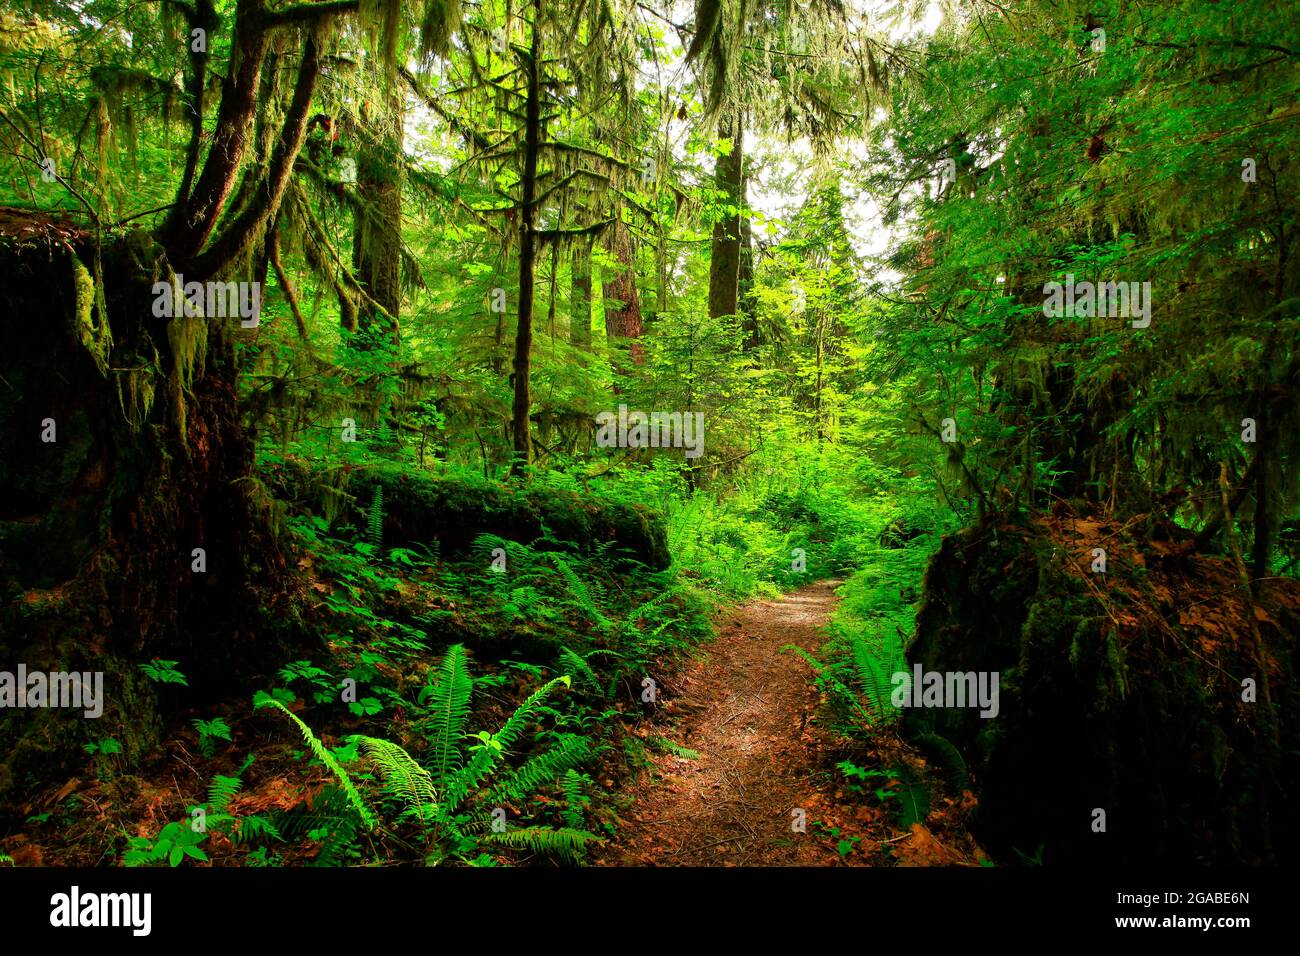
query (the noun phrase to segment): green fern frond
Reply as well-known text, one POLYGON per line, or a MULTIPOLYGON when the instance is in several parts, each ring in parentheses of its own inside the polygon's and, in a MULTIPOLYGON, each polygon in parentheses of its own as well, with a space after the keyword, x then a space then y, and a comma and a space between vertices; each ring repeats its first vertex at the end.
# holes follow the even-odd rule
POLYGON ((469 760, 458 770, 445 780, 443 798, 439 814, 440 821, 445 823, 464 801, 470 792, 477 787, 492 773, 498 752, 489 747, 484 747, 475 751, 469 760))
POLYGON ((557 552, 548 552, 547 556, 559 572, 580 609, 604 631, 613 627, 614 622, 604 615, 592 594, 592 589, 576 572, 567 558, 557 552))
POLYGON ((225 810, 233 797, 238 791, 242 785, 242 779, 238 776, 231 776, 215 775, 208 788, 208 804, 212 811, 225 810))
POLYGON ((422 767, 400 746, 387 740, 361 735, 357 735, 356 739, 377 770, 388 792, 402 800, 407 811, 422 821, 437 813, 437 797, 430 774, 422 767))
POLYGON ((444 779, 460 767, 462 756, 459 743, 463 736, 473 686, 463 645, 457 644, 448 648, 435 672, 431 672, 430 677, 436 680, 421 692, 421 702, 428 698, 429 717, 426 725, 430 748, 427 766, 434 782, 441 784, 444 779))
POLYGON ((557 656, 561 665, 589 684, 591 688, 597 691, 602 691, 603 689, 598 677, 594 671, 589 665, 586 658, 566 646, 561 646, 557 656))
POLYGON ((334 775, 343 791, 368 829, 373 830, 378 826, 378 820, 347 773, 330 752, 306 724, 279 701, 263 693, 258 699, 263 706, 272 706, 280 710, 296 724, 313 753, 334 775))
POLYGON ((536 563, 538 555, 531 548, 519 542, 488 533, 476 535, 470 549, 476 560, 486 565, 492 561, 492 552, 499 549, 504 551, 512 568, 526 568, 536 563))
POLYGON ((540 704, 556 686, 562 684, 567 688, 571 687, 572 681, 571 676, 565 675, 549 681, 523 701, 498 732, 494 735, 494 739, 503 751, 514 744, 540 704))
POLYGON ((863 707, 856 693, 831 673, 830 669, 803 648, 793 644, 782 647, 782 651, 793 651, 805 660, 818 674, 818 680, 822 681, 868 726, 873 725, 875 718, 871 711, 863 707))
POLYGON ((686 586, 678 584, 662 591, 629 612, 625 620, 632 626, 641 618, 649 616, 651 611, 657 609, 683 590, 686 586))
POLYGON ((892 705, 893 682, 892 678, 901 656, 901 648, 898 642, 885 637, 873 643, 859 633, 849 637, 850 652, 857 683, 873 714, 879 721, 890 722, 897 719, 899 715, 898 709, 892 705))
POLYGON ((898 777, 901 784, 899 791, 901 814, 901 825, 909 830, 915 823, 924 823, 930 811, 930 795, 929 786, 905 763, 898 766, 898 777))
POLYGON ((647 739, 647 744, 657 751, 669 753, 684 759, 695 760, 699 758, 699 752, 685 747, 663 737, 655 736, 647 739))
POLYGON ((959 750, 948 740, 942 736, 934 733, 924 733, 916 736, 916 743, 929 757, 947 770, 949 778, 949 784, 956 793, 960 793, 969 787, 969 777, 967 765, 959 750))
POLYGON ((357 841, 358 824, 361 820, 353 803, 340 787, 330 783, 313 800, 310 810, 304 806, 274 814, 275 826, 285 840, 298 841, 324 831, 324 837, 314 837, 322 842, 312 866, 328 867, 340 865, 347 862, 349 853, 357 841))
POLYGON ((584 791, 584 787, 591 782, 587 775, 578 773, 575 769, 569 769, 565 771, 562 785, 566 801, 564 816, 566 828, 573 830, 582 830, 585 819, 584 809, 590 804, 591 799, 584 791))
POLYGON ((481 838, 482 842, 499 844, 515 849, 525 849, 559 859, 572 865, 579 865, 583 862, 588 845, 604 841, 589 832, 566 828, 528 827, 526 828, 508 829, 500 833, 487 833, 481 838))
POLYGON ((523 701, 495 735, 484 732, 479 735, 484 741, 483 745, 475 748, 469 761, 445 781, 440 818, 444 820, 457 810, 471 791, 479 787, 493 772, 498 761, 518 739, 542 702, 557 685, 571 686, 571 678, 566 675, 549 681, 523 701))
POLYGON ((588 738, 575 734, 564 736, 549 750, 530 759, 493 786, 486 795, 486 802, 494 804, 521 800, 535 792, 538 788, 591 758, 592 753, 588 738))
POLYGON ((250 815, 239 818, 239 827, 231 835, 232 842, 236 845, 242 845, 252 842, 267 839, 282 840, 283 838, 277 828, 268 817, 257 815, 250 815))
POLYGON ((383 490, 381 485, 377 483, 374 487, 371 504, 368 511, 366 536, 369 543, 378 547, 382 540, 383 516, 383 490))

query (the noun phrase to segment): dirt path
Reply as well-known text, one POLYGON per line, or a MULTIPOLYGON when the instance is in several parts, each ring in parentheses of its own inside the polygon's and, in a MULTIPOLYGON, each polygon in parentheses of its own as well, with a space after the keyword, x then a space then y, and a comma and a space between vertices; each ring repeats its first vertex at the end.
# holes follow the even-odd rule
POLYGON ((780 648, 793 642, 815 653, 826 637, 820 629, 828 622, 836 600, 833 592, 839 581, 823 581, 776 600, 753 600, 744 606, 675 684, 673 699, 665 701, 663 725, 654 732, 700 754, 693 760, 662 753, 653 757, 654 767, 629 789, 637 796, 616 841, 599 862, 608 865, 752 865, 842 865, 832 843, 815 835, 814 822, 830 803, 831 780, 824 771, 826 756, 834 752, 835 742, 811 720, 820 700, 805 662, 780 648), (806 833, 792 831, 794 808, 806 810, 806 833))

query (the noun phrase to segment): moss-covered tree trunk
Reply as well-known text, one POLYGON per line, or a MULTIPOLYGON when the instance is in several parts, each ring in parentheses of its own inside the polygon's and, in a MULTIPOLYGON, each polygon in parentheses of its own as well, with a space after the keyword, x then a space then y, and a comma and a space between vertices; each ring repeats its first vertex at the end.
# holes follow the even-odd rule
POLYGON ((592 282, 591 269, 592 247, 590 243, 574 245, 571 261, 571 290, 570 343, 575 347, 590 351, 592 338, 591 327, 591 310, 592 282))
MULTIPOLYGON (((616 263, 602 285, 606 333, 611 345, 628 345, 633 364, 641 364, 644 360, 644 348, 640 342, 644 329, 636 280, 634 247, 630 229, 620 218, 616 218, 606 230, 607 250, 616 263)), ((621 372, 616 361, 615 370, 621 372)))
POLYGON ((512 432, 513 448, 512 472, 517 473, 532 461, 530 422, 531 397, 530 378, 535 272, 536 238, 534 231, 539 144, 541 129, 541 38, 540 7, 535 7, 531 44, 526 65, 527 72, 521 209, 519 219, 519 299, 513 372, 512 432))
POLYGON ((114 736, 134 761, 157 742, 162 704, 183 699, 187 705, 246 688, 249 675, 272 663, 289 620, 288 567, 274 536, 270 501, 252 478, 252 450, 238 423, 232 343, 241 332, 238 319, 156 315, 154 283, 172 277, 165 254, 139 231, 105 244, 99 282, 91 238, 22 244, 0 240, 0 463, 0 660, 36 670, 104 672, 103 716, 97 719, 58 709, 12 711, 0 725, 0 799, 74 770, 84 741, 114 736), (175 661, 190 687, 160 694, 138 666, 154 658, 175 661))
MULTIPOLYGON (((60 708, 20 709, 0 723, 0 804, 80 765, 83 742, 111 737, 122 743, 127 762, 138 760, 156 743, 168 703, 196 704, 221 694, 246 692, 252 676, 280 663, 295 619, 288 565, 276 538, 273 504, 252 474, 253 449, 240 424, 233 345, 244 317, 213 306, 211 286, 190 313, 191 286, 175 296, 162 293, 182 276, 187 284, 225 280, 252 267, 251 281, 261 281, 267 266, 266 239, 294 171, 321 68, 321 46, 329 19, 357 8, 356 0, 333 0, 268 9, 264 0, 237 0, 229 63, 201 172, 197 169, 202 146, 191 141, 172 212, 158 234, 79 234, 38 222, 23 224, 21 240, 0 238, 0 590, 0 658, 39 671, 103 673, 103 712, 97 719, 60 708), (305 27, 296 77, 270 152, 249 149, 266 60, 274 38, 305 27), (150 683, 139 666, 153 659, 175 661, 189 688, 150 683)), ((191 104, 200 104, 207 58, 192 58, 191 104)), ((189 16, 196 26, 215 27, 212 4, 200 3, 189 16)), ((237 296, 248 305, 259 290, 237 296)))
POLYGON ((720 131, 732 140, 729 152, 718 157, 715 168, 715 184, 719 201, 727 207, 714 226, 712 239, 709 284, 709 309, 711 317, 737 315, 739 306, 741 259, 741 206, 743 202, 743 135, 742 120, 738 112, 720 131))

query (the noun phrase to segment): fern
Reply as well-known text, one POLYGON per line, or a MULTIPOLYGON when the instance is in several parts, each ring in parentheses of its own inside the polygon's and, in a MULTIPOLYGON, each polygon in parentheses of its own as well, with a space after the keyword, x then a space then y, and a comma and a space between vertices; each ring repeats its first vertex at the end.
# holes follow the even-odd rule
POLYGON ((591 799, 584 791, 584 786, 591 782, 587 775, 578 773, 575 769, 570 768, 565 771, 562 785, 566 801, 566 807, 564 813, 565 827, 572 830, 582 830, 585 819, 585 808, 590 804, 591 799))
POLYGON ((939 734, 931 733, 923 733, 916 736, 916 743, 934 760, 943 766, 948 771, 949 783, 953 790, 959 794, 969 787, 968 769, 964 759, 956 747, 948 740, 939 734))
POLYGON ((448 648, 435 672, 430 672, 431 679, 436 672, 436 680, 420 692, 421 704, 428 700, 429 716, 426 726, 430 747, 428 769, 434 782, 439 784, 460 767, 462 758, 459 743, 464 734, 473 682, 470 676, 464 646, 457 644, 448 648))
POLYGON ((609 630, 614 626, 614 622, 604 615, 598 606, 587 584, 574 570, 568 559, 556 552, 548 552, 548 557, 564 579, 579 608, 603 630, 609 630))
POLYGON ((603 688, 597 675, 588 663, 586 658, 566 646, 561 646, 558 655, 559 661, 564 668, 572 672, 582 679, 596 691, 603 692, 603 688))
POLYGON ((208 805, 210 810, 219 812, 227 809, 232 798, 242 786, 242 775, 253 763, 255 758, 250 754, 233 776, 215 775, 208 791, 208 805))
POLYGON ((486 746, 474 751, 472 756, 461 769, 457 771, 446 780, 444 791, 444 798, 439 818, 445 821, 465 800, 469 793, 480 785, 492 772, 496 754, 492 748, 486 746))
POLYGON ((526 828, 508 829, 500 833, 487 833, 482 838, 483 842, 496 843, 517 849, 525 849, 557 858, 574 866, 583 863, 587 846, 592 843, 604 842, 590 832, 568 828, 526 827, 526 828))
POLYGON ((857 694, 832 674, 829 668, 801 647, 791 644, 783 647, 782 651, 793 651, 805 660, 818 674, 818 681, 823 682, 869 727, 874 721, 873 714, 862 706, 857 694))
POLYGON ((379 822, 350 777, 330 752, 305 723, 294 714, 282 703, 264 692, 259 692, 256 698, 255 706, 272 706, 284 713, 296 724, 313 753, 334 775, 340 786, 360 818, 370 830, 375 830, 379 822))
POLYGON ((366 537, 371 545, 379 546, 382 540, 383 512, 383 493, 382 486, 376 483, 373 489, 372 500, 368 511, 366 537))
POLYGON ((239 818, 239 826, 231 835, 231 839, 234 844, 240 845, 268 838, 278 840, 283 839, 279 831, 269 818, 259 815, 251 815, 239 818))
POLYGON ((699 756, 698 752, 675 743, 663 737, 656 736, 648 739, 647 743, 654 749, 661 752, 666 752, 687 760, 696 760, 699 756))
POLYGON ((656 610, 686 587, 679 584, 662 591, 629 612, 626 617, 626 629, 635 633, 637 623, 641 618, 649 616, 651 611, 656 610))
MULTIPOLYGON (((596 836, 579 830, 583 809, 589 800, 582 788, 590 780, 573 769, 593 756, 590 742, 580 735, 563 735, 551 749, 530 759, 488 788, 484 785, 503 764, 507 752, 543 708, 543 702, 559 684, 572 685, 570 676, 558 677, 542 685, 523 701, 495 734, 484 731, 469 738, 479 740, 462 764, 459 747, 473 686, 462 646, 450 647, 436 670, 439 678, 420 695, 432 698, 434 746, 430 759, 442 772, 438 779, 397 743, 363 735, 349 737, 373 768, 385 794, 401 803, 400 819, 418 817, 430 842, 425 861, 433 865, 450 858, 481 865, 493 862, 481 849, 486 841, 535 851, 580 863, 586 847, 596 836), (520 801, 561 776, 566 797, 565 828, 530 827, 507 834, 492 834, 489 809, 508 801, 520 801), (473 795, 473 807, 464 808, 473 795)), ((334 772, 338 786, 326 787, 312 809, 283 815, 272 824, 253 823, 243 838, 252 839, 265 834, 295 840, 303 835, 323 841, 316 863, 332 866, 354 855, 359 822, 375 830, 379 820, 333 755, 280 701, 259 693, 257 706, 276 706, 296 722, 315 755, 334 772)))
POLYGON ((888 648, 874 647, 861 635, 854 635, 849 638, 851 656, 859 687, 876 718, 888 722, 898 717, 898 709, 892 706, 892 677, 898 662, 898 644, 885 638, 883 642, 888 648))
POLYGON ((906 764, 899 764, 898 775, 901 786, 899 790, 901 813, 901 825, 909 830, 914 824, 924 822, 930 811, 930 795, 928 785, 906 764))
POLYGON ((522 702, 498 732, 491 739, 504 751, 514 744, 540 704, 556 686, 562 684, 567 688, 571 687, 572 681, 570 676, 566 675, 550 680, 522 702))
POLYGON ((479 786, 491 773, 497 758, 503 755, 514 743, 541 703, 556 685, 563 683, 566 687, 571 685, 571 678, 566 675, 549 681, 524 700, 496 734, 483 732, 476 736, 483 742, 474 749, 470 761, 446 782, 444 797, 444 818, 459 807, 471 790, 479 786))
POLYGON ((476 560, 488 566, 493 558, 492 552, 498 549, 505 551, 511 568, 526 568, 536 563, 537 557, 536 553, 526 545, 485 532, 475 537, 470 549, 476 560))
POLYGON ((242 782, 239 776, 232 777, 220 775, 215 775, 208 789, 208 803, 212 810, 221 811, 226 809, 230 801, 241 786, 242 782))
POLYGON ((329 867, 345 864, 353 853, 358 837, 358 826, 360 819, 354 805, 340 787, 330 783, 312 800, 311 807, 302 806, 288 811, 280 811, 273 814, 275 825, 283 839, 294 842, 309 838, 320 841, 321 846, 312 865, 329 867))
POLYGON ((529 760, 493 786, 486 795, 486 802, 494 804, 520 800, 534 792, 544 784, 580 765, 591 758, 592 752, 589 742, 584 736, 576 735, 564 735, 553 747, 529 760))
POLYGON ((357 740, 379 773, 388 792, 402 800, 408 813, 415 815, 422 822, 437 812, 437 800, 431 776, 403 748, 389 741, 372 737, 359 735, 351 739, 357 740))

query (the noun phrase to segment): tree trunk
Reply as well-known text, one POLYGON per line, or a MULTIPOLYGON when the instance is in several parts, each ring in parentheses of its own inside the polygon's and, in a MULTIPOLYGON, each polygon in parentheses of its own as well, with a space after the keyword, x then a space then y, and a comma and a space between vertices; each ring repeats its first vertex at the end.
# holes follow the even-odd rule
POLYGON ((84 765, 83 743, 112 735, 121 743, 128 766, 146 755, 160 739, 163 705, 176 706, 181 700, 145 677, 138 664, 151 659, 174 661, 187 681, 185 707, 246 691, 250 681, 270 672, 303 643, 290 580, 293 574, 274 528, 272 503, 253 476, 253 448, 240 423, 233 341, 241 317, 186 316, 183 301, 166 310, 154 284, 205 280, 230 271, 250 254, 264 272, 263 244, 293 171, 321 64, 315 31, 308 33, 293 95, 268 162, 241 209, 225 209, 245 162, 271 29, 310 24, 356 7, 352 0, 293 6, 269 14, 262 0, 238 0, 230 63, 203 169, 195 176, 199 148, 191 143, 174 210, 155 240, 137 230, 100 249, 89 236, 48 235, 46 243, 0 244, 0 288, 6 315, 42 315, 44 320, 0 322, 0 587, 19 600, 0 600, 0 659, 24 662, 29 670, 101 674, 103 716, 91 722, 79 711, 37 707, 20 720, 0 721, 0 803, 84 765), (223 212, 232 212, 216 239, 208 243, 223 212))
POLYGON ((270 222, 275 218, 293 172, 294 165, 305 141, 311 102, 320 73, 320 50, 314 37, 309 35, 305 43, 292 99, 288 109, 265 176, 247 205, 201 254, 185 256, 185 265, 193 268, 195 278, 223 275, 253 248, 263 242, 270 222))
POLYGON ((512 411, 513 458, 512 473, 517 474, 531 462, 530 407, 530 369, 535 261, 535 237, 534 230, 536 186, 541 118, 540 62, 541 52, 540 24, 534 20, 527 69, 527 97, 525 111, 525 134, 522 179, 522 207, 520 213, 519 298, 514 360, 514 393, 512 411))
POLYGON ((592 282, 591 270, 592 244, 588 242, 574 247, 571 260, 571 296, 570 343, 575 347, 590 351, 592 343, 591 322, 591 304, 592 282))
MULTIPOLYGON (((631 232, 621 218, 616 218, 606 231, 606 248, 617 263, 612 274, 603 281, 603 291, 606 333, 611 345, 621 345, 624 341, 628 342, 633 364, 640 365, 644 360, 644 349, 639 341, 644 331, 637 288, 634 260, 635 256, 631 232)), ((615 362, 615 371, 619 370, 615 362)))
POLYGON ((401 301, 401 248, 403 125, 400 99, 396 93, 396 75, 383 79, 385 90, 382 116, 370 117, 370 124, 381 129, 372 146, 361 154, 357 172, 357 190, 367 212, 356 216, 353 251, 354 274, 373 302, 362 301, 358 309, 357 330, 362 336, 362 348, 388 339, 395 343, 400 334, 399 321, 401 301), (376 308, 375 303, 387 312, 387 317, 376 308))
POLYGON ((25 718, 0 721, 0 800, 80 767, 86 740, 114 736, 132 764, 157 744, 163 703, 180 703, 142 676, 137 663, 155 658, 174 661, 189 681, 183 703, 188 708, 247 688, 248 679, 280 663, 294 628, 288 580, 292 571, 272 530, 270 504, 252 478, 253 450, 239 424, 232 340, 239 318, 155 317, 153 283, 172 277, 164 252, 139 231, 102 250, 102 284, 97 283, 94 249, 89 237, 74 241, 75 255, 61 247, 0 247, 6 314, 45 315, 43 322, 0 322, 0 465, 0 583, 13 600, 0 601, 0 660, 25 662, 27 669, 103 673, 103 717, 94 721, 58 707, 24 711, 25 718))
POLYGON ((752 351, 758 348, 759 336, 756 305, 753 292, 754 276, 754 255, 752 231, 748 217, 742 217, 740 221, 741 242, 738 275, 738 306, 741 317, 745 351, 752 351))
POLYGON ((258 107, 262 64, 268 50, 269 38, 262 0, 237 0, 230 73, 222 80, 222 95, 211 144, 201 173, 189 194, 180 194, 164 228, 165 241, 172 264, 183 272, 190 259, 197 255, 209 237, 238 176, 247 146, 248 134, 258 107))
POLYGON ((741 244, 741 207, 743 203, 743 125, 739 111, 723 128, 724 135, 731 137, 732 147, 729 153, 718 157, 715 168, 715 188, 720 193, 718 200, 735 210, 724 215, 714 224, 711 249, 709 292, 709 313, 712 318, 737 314, 739 303, 741 244))

